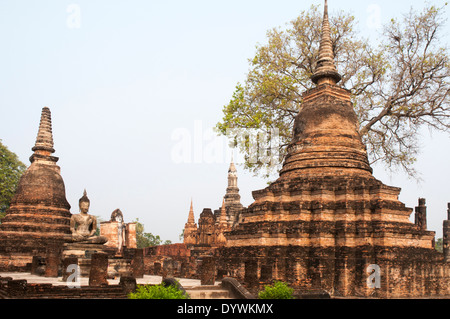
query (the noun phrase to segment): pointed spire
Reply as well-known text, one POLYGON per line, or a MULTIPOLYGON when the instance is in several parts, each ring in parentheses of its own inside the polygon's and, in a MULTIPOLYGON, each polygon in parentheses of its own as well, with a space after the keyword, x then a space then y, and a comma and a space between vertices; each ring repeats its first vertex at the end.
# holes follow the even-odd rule
POLYGON ((191 201, 189 214, 188 219, 188 223, 193 224, 195 224, 195 220, 193 208, 193 202, 191 197, 191 201))
POLYGON ((229 207, 234 204, 240 205, 240 198, 238 185, 237 181, 238 179, 236 167, 235 167, 233 158, 232 157, 228 173, 228 187, 227 185, 225 197, 226 207, 229 207))
POLYGON ((237 172, 236 169, 234 162, 234 154, 232 153, 231 161, 230 166, 228 172, 231 173, 235 173, 237 172))
POLYGON ((220 216, 219 221, 219 225, 226 225, 228 224, 226 211, 225 202, 225 198, 223 198, 223 202, 222 203, 220 216))
POLYGON ((193 202, 191 197, 191 201, 189 215, 187 223, 185 225, 183 233, 184 237, 183 242, 186 244, 193 245, 197 244, 198 234, 197 235, 198 230, 197 225, 195 222, 193 207, 193 202))
POLYGON ((32 163, 37 159, 43 160, 44 161, 57 162, 59 158, 50 155, 56 151, 54 149, 52 129, 51 114, 49 107, 44 107, 42 110, 39 128, 36 140, 35 145, 31 150, 35 153, 29 158, 32 163))
POLYGON ((233 157, 232 157, 228 172, 228 189, 233 188, 237 188, 237 171, 234 162, 233 157))
POLYGON ((47 106, 42 109, 40 124, 38 133, 35 145, 32 149, 34 151, 38 151, 40 150, 49 152, 54 154, 55 150, 53 148, 53 138, 52 131, 51 114, 50 110, 47 106))
POLYGON ((322 29, 321 39, 319 51, 319 57, 317 62, 316 69, 311 79, 314 83, 318 85, 325 83, 334 85, 341 81, 341 75, 337 71, 334 61, 334 56, 331 38, 331 30, 329 21, 328 16, 328 5, 327 0, 325 0, 325 5, 323 22, 322 29))

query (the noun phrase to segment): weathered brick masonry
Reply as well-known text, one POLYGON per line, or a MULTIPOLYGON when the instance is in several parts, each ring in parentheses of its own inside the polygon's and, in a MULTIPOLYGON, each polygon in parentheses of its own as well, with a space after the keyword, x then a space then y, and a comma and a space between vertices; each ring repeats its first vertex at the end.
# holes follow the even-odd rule
POLYGON ((42 111, 41 120, 35 146, 32 149, 34 153, 30 158, 31 164, 19 181, 18 187, 9 209, 0 226, 0 271, 24 270, 31 262, 33 256, 46 256, 49 245, 57 250, 61 249, 67 235, 70 235, 70 206, 66 198, 64 182, 60 174, 60 168, 55 164, 59 159, 50 154, 54 153, 50 111, 46 106, 42 111))
POLYGON ((218 269, 236 277, 250 285, 274 279, 284 280, 304 289, 315 288, 324 289, 336 296, 368 296, 391 297, 450 295, 450 268, 443 255, 434 249, 434 232, 426 230, 426 208, 422 199, 416 211, 416 224, 409 221, 412 210, 398 200, 401 189, 385 185, 374 177, 368 161, 366 149, 359 134, 357 118, 352 105, 349 91, 337 86, 340 77, 335 68, 326 6, 318 65, 312 79, 317 86, 303 94, 303 102, 295 122, 292 142, 278 180, 265 189, 253 192, 255 202, 241 212, 240 221, 231 231, 225 233, 227 239, 226 246, 216 250, 218 269), (373 275, 380 279, 381 287, 376 287, 367 281, 373 275), (379 273, 369 273, 369 265, 378 265, 379 273))

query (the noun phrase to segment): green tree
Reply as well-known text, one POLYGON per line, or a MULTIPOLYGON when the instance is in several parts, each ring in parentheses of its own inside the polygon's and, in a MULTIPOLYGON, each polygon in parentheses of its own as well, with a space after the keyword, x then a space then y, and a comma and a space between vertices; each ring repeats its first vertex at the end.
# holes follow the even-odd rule
POLYGON ((9 150, 6 146, 2 144, 0 139, 0 223, 5 214, 6 210, 9 208, 11 200, 14 195, 20 178, 26 169, 26 165, 19 160, 17 155, 9 150))
POLYGON ((286 283, 278 281, 276 281, 273 285, 269 285, 265 286, 263 291, 259 292, 258 297, 258 299, 294 299, 293 295, 294 291, 294 289, 290 288, 286 283))
MULTIPOLYGON (((367 147, 371 162, 382 162, 392 171, 403 169, 409 176, 417 178, 418 174, 414 167, 419 148, 418 140, 422 128, 428 128, 432 131, 450 131, 450 61, 448 50, 438 42, 445 29, 445 7, 428 6, 421 13, 412 9, 399 20, 393 18, 380 34, 380 41, 378 45, 373 44, 356 32, 356 22, 354 17, 342 12, 330 16, 334 54, 337 67, 343 78, 340 85, 350 90, 355 111, 359 119, 360 133, 367 147)), ((245 169, 267 177, 281 168, 292 136, 293 125, 302 101, 302 92, 313 87, 313 83, 309 80, 314 71, 318 55, 323 14, 318 6, 312 6, 310 10, 301 12, 299 17, 287 24, 285 29, 275 28, 267 32, 267 44, 257 46, 255 58, 249 60, 250 69, 244 84, 238 83, 231 100, 223 109, 224 118, 215 126, 219 133, 229 137, 234 148, 236 136, 230 129, 255 129, 268 135, 273 128, 279 131, 279 157, 271 167, 266 161, 252 158, 248 143, 239 143, 240 152, 245 155, 245 169)))
POLYGON ((140 220, 138 219, 137 219, 133 222, 136 222, 136 233, 137 247, 140 248, 151 247, 149 246, 168 245, 173 243, 169 240, 167 240, 163 241, 160 237, 159 235, 154 235, 151 233, 145 233, 144 230, 144 225, 138 221, 140 220))
POLYGON ((435 248, 437 251, 442 253, 443 251, 443 238, 439 238, 435 243, 435 248))
POLYGON ((184 240, 184 230, 183 228, 179 236, 179 239, 182 243, 184 240))
POLYGON ((94 216, 96 217, 97 221, 97 226, 96 231, 94 235, 96 236, 100 236, 101 234, 100 224, 104 221, 102 217, 95 215, 94 216))
POLYGON ((128 298, 131 299, 189 299, 189 297, 181 290, 171 285, 167 286, 161 285, 138 285, 135 293, 129 293, 128 298))

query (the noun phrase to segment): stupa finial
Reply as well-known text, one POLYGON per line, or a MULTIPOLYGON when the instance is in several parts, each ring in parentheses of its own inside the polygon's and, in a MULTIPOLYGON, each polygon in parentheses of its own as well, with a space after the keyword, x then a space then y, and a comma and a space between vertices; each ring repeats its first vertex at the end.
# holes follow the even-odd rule
POLYGON ((191 199, 190 208, 188 218, 188 223, 190 223, 195 224, 195 220, 193 206, 193 201, 191 197, 191 199))
POLYGON ((219 222, 220 225, 227 225, 227 216, 225 204, 225 198, 223 198, 223 202, 222 203, 220 215, 219 222))
POLYGON ((319 85, 325 83, 334 85, 341 81, 341 76, 338 72, 335 66, 333 48, 331 38, 331 30, 329 21, 328 16, 328 4, 327 0, 325 0, 325 4, 321 38, 320 46, 319 51, 319 56, 314 74, 312 75, 311 79, 315 84, 319 85))
POLYGON ((39 128, 36 140, 35 145, 31 150, 35 153, 30 157, 30 161, 33 162, 37 159, 53 162, 57 162, 58 158, 52 156, 51 154, 55 152, 54 148, 53 139, 52 128, 51 113, 49 107, 44 107, 42 110, 39 128))
POLYGON ((231 160, 228 172, 231 173, 236 173, 237 171, 236 172, 236 167, 234 163, 234 155, 232 152, 231 160))

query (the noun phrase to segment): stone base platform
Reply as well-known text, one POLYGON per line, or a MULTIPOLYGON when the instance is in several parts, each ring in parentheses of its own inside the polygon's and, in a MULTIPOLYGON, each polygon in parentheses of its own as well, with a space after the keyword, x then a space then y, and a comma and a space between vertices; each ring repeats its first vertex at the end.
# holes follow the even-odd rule
POLYGON ((63 245, 63 258, 69 257, 86 258, 90 258, 93 253, 102 252, 108 253, 107 252, 108 248, 105 246, 101 244, 93 244, 73 243, 67 243, 63 245))
POLYGON ((78 264, 80 268, 81 272, 81 277, 89 277, 90 268, 91 262, 91 258, 92 254, 97 253, 108 253, 107 249, 108 248, 101 244, 94 244, 72 243, 65 243, 63 249, 62 258, 74 257, 78 258, 78 264))
POLYGON ((63 247, 62 259, 72 257, 78 258, 78 264, 80 267, 81 277, 89 277, 91 262, 91 258, 92 254, 97 253, 105 253, 109 255, 108 262, 108 278, 114 278, 118 277, 122 274, 129 273, 130 269, 131 260, 124 258, 119 258, 115 257, 116 250, 106 246, 102 244, 94 244, 72 243, 66 243, 63 247))

